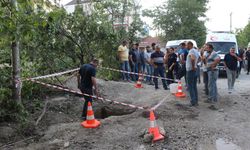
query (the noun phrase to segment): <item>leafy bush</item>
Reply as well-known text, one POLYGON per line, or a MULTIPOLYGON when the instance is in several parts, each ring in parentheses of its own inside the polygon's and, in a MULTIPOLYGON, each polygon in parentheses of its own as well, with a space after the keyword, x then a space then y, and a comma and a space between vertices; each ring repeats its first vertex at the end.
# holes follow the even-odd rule
POLYGON ((0 91, 0 122, 5 121, 24 121, 27 115, 27 113, 23 107, 22 105, 18 104, 12 99, 11 94, 12 91, 11 90, 10 76, 11 68, 4 68, 6 69, 1 69, 0 76, 0 86, 1 84, 0 91))
MULTIPOLYGON (((132 20, 137 20, 127 31, 124 26, 118 29, 114 28, 115 16, 123 16, 125 18, 127 13, 131 12, 134 9, 132 4, 133 0, 126 1, 103 1, 99 2, 94 5, 94 11, 90 14, 86 14, 80 6, 76 8, 75 12, 68 15, 64 9, 55 7, 52 11, 46 12, 42 7, 37 10, 36 5, 43 6, 43 3, 39 1, 34 2, 29 0, 27 1, 18 2, 18 11, 16 11, 15 6, 9 2, 6 3, 0 2, 0 32, 0 57, 0 64, 5 63, 11 64, 11 42, 19 40, 20 45, 21 65, 21 73, 22 79, 49 74, 74 68, 88 62, 93 56, 103 60, 102 65, 106 67, 119 68, 119 63, 116 58, 117 48, 122 40, 127 39, 137 39, 136 37, 142 28, 142 23, 138 15, 132 20), (112 7, 112 13, 108 12, 112 7), (116 15, 114 16, 114 11, 116 15)), ((18 104, 12 100, 11 94, 12 90, 11 68, 0 69, 0 120, 22 120, 27 114, 25 107, 32 103, 34 107, 39 107, 41 102, 40 100, 44 93, 48 94, 49 89, 37 84, 26 81, 22 82, 22 101, 24 105, 18 104)), ((98 76, 105 79, 112 80, 116 80, 120 78, 120 73, 103 70, 99 70, 98 76)))
POLYGON ((24 109, 23 105, 19 104, 18 104, 14 101, 10 99, 8 99, 4 98, 6 99, 1 99, 0 102, 1 107, 0 112, 0 122, 5 121, 18 121, 23 122, 25 121, 28 114, 26 110, 24 109))

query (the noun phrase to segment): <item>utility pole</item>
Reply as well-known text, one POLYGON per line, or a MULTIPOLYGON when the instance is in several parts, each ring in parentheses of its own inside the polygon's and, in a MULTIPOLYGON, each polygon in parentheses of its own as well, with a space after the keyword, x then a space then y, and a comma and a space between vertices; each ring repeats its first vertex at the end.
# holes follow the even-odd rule
MULTIPOLYGON (((13 88, 12 95, 14 100, 19 104, 21 104, 21 87, 22 85, 20 76, 21 72, 20 61, 20 57, 19 40, 19 31, 18 22, 16 18, 16 32, 14 40, 11 45, 12 53, 12 82, 13 88)), ((12 3, 15 8, 16 11, 18 11, 18 4, 16 0, 12 0, 12 3)))
POLYGON ((230 33, 232 33, 232 11, 230 14, 230 33))

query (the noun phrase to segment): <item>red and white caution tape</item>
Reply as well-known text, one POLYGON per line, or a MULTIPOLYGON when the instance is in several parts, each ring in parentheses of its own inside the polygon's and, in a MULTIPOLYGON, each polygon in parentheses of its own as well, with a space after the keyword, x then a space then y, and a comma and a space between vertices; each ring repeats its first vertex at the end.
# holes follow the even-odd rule
POLYGON ((105 67, 98 67, 98 68, 106 70, 114 71, 117 72, 130 74, 137 75, 142 75, 146 77, 149 77, 162 79, 175 82, 178 83, 179 81, 180 80, 176 80, 168 78, 156 76, 146 75, 148 74, 137 73, 126 71, 116 69, 105 67))
POLYGON ((154 110, 153 111, 157 109, 158 107, 162 105, 165 100, 167 100, 168 97, 167 97, 162 100, 160 102, 150 109, 150 110, 154 110))
MULTIPOLYGON (((139 73, 137 73, 126 71, 121 70, 107 67, 99 67, 97 68, 108 70, 117 72, 130 74, 137 75, 142 75, 146 77, 149 77, 162 79, 170 81, 173 81, 178 83, 179 81, 180 80, 176 80, 168 78, 156 76, 150 75, 139 73)), ((62 72, 52 74, 41 76, 30 78, 35 80, 42 79, 43 79, 51 77, 59 76, 73 72, 79 71, 79 68, 75 68, 77 69, 74 69, 62 72)), ((24 81, 27 80, 26 78, 24 81)))
MULTIPOLYGON (((36 80, 41 79, 58 76, 66 74, 73 72, 75 72, 79 70, 79 68, 75 68, 77 69, 74 69, 62 72, 56 73, 53 74, 36 77, 30 78, 25 79, 24 81, 26 80, 43 85, 47 87, 50 87, 56 89, 61 90, 72 93, 80 95, 88 96, 94 98, 98 99, 102 101, 112 102, 112 103, 130 107, 133 108, 142 109, 140 110, 146 109, 148 110, 148 107, 143 107, 130 104, 128 104, 121 102, 116 101, 107 99, 101 97, 97 97, 92 95, 87 94, 63 87, 50 84, 49 84, 42 82, 36 80)), ((124 73, 132 74, 137 75, 142 75, 148 77, 163 79, 172 81, 177 82, 178 82, 178 80, 174 80, 172 79, 155 76, 149 76, 151 75, 137 73, 120 70, 106 67, 99 67, 97 68, 113 71, 124 73)), ((153 107, 149 109, 150 110, 155 110, 160 106, 161 106, 163 102, 167 99, 167 97, 165 98, 153 107)))
MULTIPOLYGON (((31 78, 29 78, 34 80, 41 79, 52 77, 59 76, 73 72, 75 72, 79 70, 79 68, 75 68, 77 69, 74 69, 62 72, 52 74, 48 75, 40 76, 31 78)), ((25 79, 28 80, 30 79, 25 79)))
POLYGON ((42 82, 32 79, 27 79, 27 80, 35 83, 40 84, 44 86, 49 87, 60 90, 76 94, 84 96, 87 96, 98 99, 99 100, 110 102, 111 102, 115 104, 119 104, 124 106, 128 106, 128 107, 140 109, 142 110, 147 109, 147 107, 143 107, 130 104, 128 104, 121 102, 116 101, 107 99, 100 97, 98 97, 91 95, 80 92, 70 89, 63 87, 58 86, 49 84, 42 82))

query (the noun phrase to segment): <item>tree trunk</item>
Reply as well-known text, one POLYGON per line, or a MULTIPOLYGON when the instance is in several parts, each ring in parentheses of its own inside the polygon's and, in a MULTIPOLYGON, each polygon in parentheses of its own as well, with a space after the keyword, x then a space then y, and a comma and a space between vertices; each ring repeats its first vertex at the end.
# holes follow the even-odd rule
MULTIPOLYGON (((21 104, 21 87, 22 85, 20 75, 21 71, 20 62, 20 57, 19 40, 19 32, 18 21, 16 21, 16 29, 15 41, 13 41, 11 46, 12 50, 12 80, 13 88, 12 95, 14 100, 19 104, 21 104)), ((18 12, 18 7, 17 2, 16 0, 12 0, 13 5, 18 12)))
POLYGON ((21 73, 20 64, 20 53, 19 46, 19 42, 16 38, 16 41, 12 43, 12 77, 13 81, 12 79, 13 87, 13 93, 12 91, 13 98, 17 103, 21 104, 21 86, 20 71, 21 73))

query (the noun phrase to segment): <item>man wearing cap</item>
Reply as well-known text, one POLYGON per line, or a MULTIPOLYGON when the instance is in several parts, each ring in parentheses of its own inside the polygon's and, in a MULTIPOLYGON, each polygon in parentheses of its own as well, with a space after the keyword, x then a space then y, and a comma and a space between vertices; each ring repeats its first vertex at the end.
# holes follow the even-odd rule
MULTIPOLYGON (((160 51, 160 46, 158 45, 156 45, 155 53, 154 51, 151 55, 151 63, 154 67, 154 76, 159 76, 165 78, 165 74, 164 59, 164 53, 160 51)), ((162 79, 163 86, 165 90, 168 90, 168 85, 167 87, 166 80, 164 79, 162 79)), ((154 78, 155 88, 155 89, 159 89, 158 84, 158 78, 154 78)))
POLYGON ((238 62, 238 61, 242 61, 243 60, 239 57, 237 55, 235 52, 235 47, 233 47, 231 48, 229 53, 225 55, 224 61, 224 65, 226 69, 228 82, 228 91, 230 95, 232 92, 233 89, 234 91, 234 86, 236 78, 237 72, 238 66, 237 68, 238 62))
MULTIPOLYGON (((77 77, 78 83, 78 88, 80 89, 83 94, 87 94, 92 96, 93 94, 93 86, 94 88, 94 92, 97 97, 99 96, 98 91, 96 77, 96 68, 98 65, 98 61, 97 59, 93 59, 89 64, 85 64, 80 67, 79 73, 77 77)), ((85 120, 86 120, 87 111, 88 103, 89 102, 93 103, 92 102, 92 97, 83 95, 85 102, 83 108, 82 115, 82 119, 85 120)))

